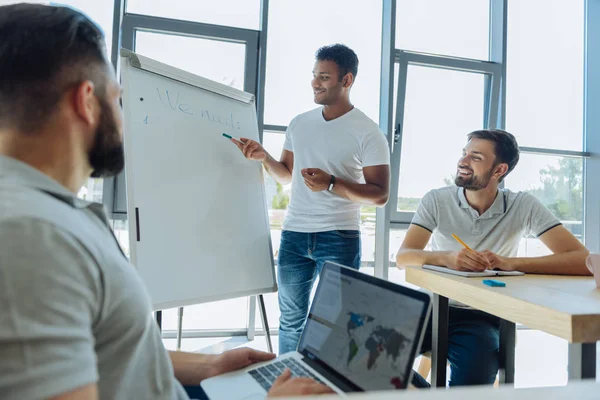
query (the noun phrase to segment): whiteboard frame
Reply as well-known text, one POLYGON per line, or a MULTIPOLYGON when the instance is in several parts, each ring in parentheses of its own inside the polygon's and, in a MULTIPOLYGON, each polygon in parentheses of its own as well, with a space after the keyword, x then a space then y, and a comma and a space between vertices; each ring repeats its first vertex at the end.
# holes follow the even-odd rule
MULTIPOLYGON (((121 63, 120 77, 124 92, 129 94, 129 74, 131 68, 135 68, 177 81, 185 84, 248 104, 255 105, 255 96, 251 94, 213 81, 152 59, 123 48, 120 49, 121 63)), ((276 279, 272 240, 270 232, 270 224, 264 183, 263 183, 260 190, 266 218, 266 223, 269 234, 268 240, 273 286, 258 289, 213 296, 205 296, 175 300, 152 304, 153 311, 218 301, 277 292, 278 287, 276 279)), ((135 196, 129 183, 134 181, 132 168, 126 168, 133 163, 131 151, 126 151, 132 147, 131 136, 124 132, 123 140, 126 157, 126 166, 125 170, 126 182, 128 224, 130 247, 130 261, 137 269, 137 234, 138 224, 135 203, 135 196)), ((264 182, 264 172, 262 168, 260 170, 261 182, 264 182)), ((124 111, 124 127, 127 127, 127 115, 124 111)))

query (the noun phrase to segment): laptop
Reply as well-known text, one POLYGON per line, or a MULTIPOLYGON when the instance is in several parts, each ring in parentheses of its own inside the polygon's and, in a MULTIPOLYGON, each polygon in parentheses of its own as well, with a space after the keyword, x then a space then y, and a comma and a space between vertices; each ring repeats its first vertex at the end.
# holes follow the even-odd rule
POLYGON ((420 348, 431 307, 430 295, 368 275, 332 262, 326 262, 322 270, 317 288, 297 350, 280 356, 267 362, 253 365, 245 369, 228 373, 207 379, 200 383, 210 400, 264 399, 274 380, 288 367, 294 376, 308 376, 329 386, 339 394, 358 391, 400 389, 406 388, 411 379, 414 360, 420 348))

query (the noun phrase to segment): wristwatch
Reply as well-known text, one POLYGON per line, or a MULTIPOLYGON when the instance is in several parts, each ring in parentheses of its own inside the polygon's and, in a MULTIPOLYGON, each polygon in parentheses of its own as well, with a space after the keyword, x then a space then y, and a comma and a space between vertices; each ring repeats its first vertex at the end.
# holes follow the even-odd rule
POLYGON ((330 179, 330 183, 328 188, 327 190, 331 192, 333 189, 335 182, 335 176, 333 175, 331 175, 330 179))

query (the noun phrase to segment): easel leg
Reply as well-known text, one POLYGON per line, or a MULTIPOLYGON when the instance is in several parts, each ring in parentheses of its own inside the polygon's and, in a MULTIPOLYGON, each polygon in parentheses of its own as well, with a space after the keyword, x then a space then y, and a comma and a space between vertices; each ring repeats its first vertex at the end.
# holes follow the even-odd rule
POLYGON ((271 339, 268 322, 266 312, 265 304, 263 295, 259 295, 258 297, 260 313, 261 313, 261 317, 266 336, 267 344, 267 348, 269 352, 273 352, 272 344, 271 339))
POLYGON ((255 333, 256 303, 256 296, 248 296, 248 310, 247 333, 247 337, 248 341, 253 341, 255 337, 255 333))
POLYGON ((178 319, 177 338, 177 348, 176 348, 178 351, 181 350, 182 331, 183 313, 183 307, 179 307, 178 312, 178 319))

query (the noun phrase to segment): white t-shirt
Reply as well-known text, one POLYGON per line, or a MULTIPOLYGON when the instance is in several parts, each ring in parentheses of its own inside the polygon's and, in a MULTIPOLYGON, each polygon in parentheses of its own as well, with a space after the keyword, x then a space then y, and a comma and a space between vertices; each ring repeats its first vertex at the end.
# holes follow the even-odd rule
POLYGON ((284 230, 309 233, 336 230, 359 230, 360 204, 351 201, 328 191, 312 192, 305 184, 300 171, 305 168, 318 168, 330 174, 348 181, 364 183, 362 168, 379 165, 389 165, 390 161, 389 147, 385 137, 377 125, 361 111, 356 108, 333 120, 325 121, 321 107, 296 116, 289 124, 284 145, 284 149, 294 153, 292 179, 291 198, 283 225, 284 230))

